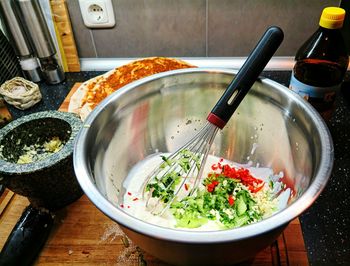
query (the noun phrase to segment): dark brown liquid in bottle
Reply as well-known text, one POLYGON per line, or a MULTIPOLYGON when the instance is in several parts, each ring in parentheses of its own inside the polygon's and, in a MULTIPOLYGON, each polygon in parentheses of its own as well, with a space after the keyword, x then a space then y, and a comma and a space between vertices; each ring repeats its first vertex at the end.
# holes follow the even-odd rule
POLYGON ((318 59, 304 59, 297 62, 294 68, 294 74, 296 78, 300 81, 304 83, 312 86, 323 87, 328 87, 340 84, 344 76, 344 67, 338 63, 326 60, 318 59))

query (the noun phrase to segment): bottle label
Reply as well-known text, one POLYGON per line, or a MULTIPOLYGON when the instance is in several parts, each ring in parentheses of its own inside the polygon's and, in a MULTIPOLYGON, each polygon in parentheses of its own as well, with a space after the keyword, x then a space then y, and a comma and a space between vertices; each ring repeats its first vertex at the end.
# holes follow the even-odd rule
POLYGON ((311 86, 301 82, 295 77, 293 73, 292 72, 290 84, 289 88, 307 100, 311 98, 316 98, 321 99, 325 102, 331 103, 335 101, 335 97, 340 88, 340 84, 328 87, 323 87, 311 86))

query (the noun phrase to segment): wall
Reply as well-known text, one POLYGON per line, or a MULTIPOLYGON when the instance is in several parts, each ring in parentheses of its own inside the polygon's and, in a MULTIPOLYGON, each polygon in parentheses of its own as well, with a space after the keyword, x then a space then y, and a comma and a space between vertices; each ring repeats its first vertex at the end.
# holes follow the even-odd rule
POLYGON ((271 25, 278 25, 285 31, 285 40, 276 55, 283 56, 293 56, 298 48, 318 26, 318 22, 322 9, 327 6, 336 6, 340 5, 340 0, 236 0, 113 0, 113 6, 116 19, 116 26, 111 29, 89 29, 84 26, 80 12, 78 0, 67 0, 69 12, 80 58, 113 58, 159 56, 194 57, 246 56, 253 47, 266 28, 271 25))

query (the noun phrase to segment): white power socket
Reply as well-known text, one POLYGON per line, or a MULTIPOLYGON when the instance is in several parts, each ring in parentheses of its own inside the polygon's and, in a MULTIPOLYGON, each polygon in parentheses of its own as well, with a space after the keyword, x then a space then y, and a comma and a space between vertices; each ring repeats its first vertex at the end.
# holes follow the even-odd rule
POLYGON ((92 28, 109 28, 114 27, 115 23, 115 19, 113 9, 112 0, 79 0, 80 8, 84 23, 87 27, 92 28))

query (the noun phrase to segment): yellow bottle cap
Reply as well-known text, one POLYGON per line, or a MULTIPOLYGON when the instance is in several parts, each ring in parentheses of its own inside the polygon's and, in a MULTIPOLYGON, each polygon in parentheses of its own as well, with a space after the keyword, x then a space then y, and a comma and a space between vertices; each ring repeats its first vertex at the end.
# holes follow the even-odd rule
POLYGON ((345 17, 345 13, 346 13, 344 9, 337 7, 328 7, 323 9, 319 23, 320 26, 325 28, 332 29, 337 29, 342 27, 345 17))

